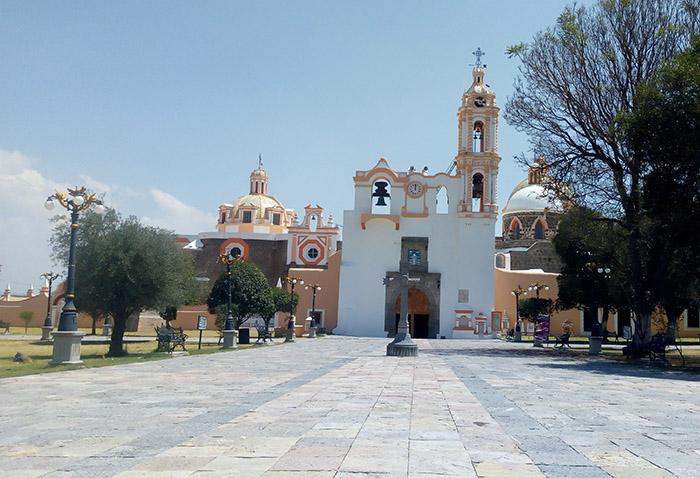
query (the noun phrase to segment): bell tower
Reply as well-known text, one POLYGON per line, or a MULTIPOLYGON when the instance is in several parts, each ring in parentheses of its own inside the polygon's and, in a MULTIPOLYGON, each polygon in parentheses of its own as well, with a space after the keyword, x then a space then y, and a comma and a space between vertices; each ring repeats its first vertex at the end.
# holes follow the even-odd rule
POLYGON ((463 179, 463 192, 458 211, 462 216, 497 217, 497 197, 496 188, 499 162, 498 147, 498 111, 495 94, 485 80, 486 65, 482 64, 481 57, 485 55, 479 48, 473 53, 476 57, 476 62, 472 70, 472 84, 463 94, 457 115, 458 121, 458 150, 455 161, 458 173, 463 179))

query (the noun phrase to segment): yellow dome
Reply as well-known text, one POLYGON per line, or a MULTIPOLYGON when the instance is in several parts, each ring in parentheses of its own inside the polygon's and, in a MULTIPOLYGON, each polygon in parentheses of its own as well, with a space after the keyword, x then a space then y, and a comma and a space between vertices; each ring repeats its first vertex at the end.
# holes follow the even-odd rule
POLYGON ((232 204, 233 208, 237 210, 240 206, 249 205, 253 205, 259 210, 259 214, 263 214, 265 209, 271 208, 284 207, 277 199, 271 196, 260 194, 248 194, 236 199, 232 204))

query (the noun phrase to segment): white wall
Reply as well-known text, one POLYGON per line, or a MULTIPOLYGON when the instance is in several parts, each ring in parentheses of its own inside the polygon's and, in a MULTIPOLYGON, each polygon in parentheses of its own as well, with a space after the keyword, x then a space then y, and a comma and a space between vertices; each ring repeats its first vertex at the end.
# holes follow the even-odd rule
POLYGON ((387 271, 398 271, 401 251, 401 237, 428 237, 428 249, 429 272, 441 273, 440 306, 440 334, 451 338, 459 289, 469 289, 469 304, 476 314, 482 313, 489 317, 494 305, 493 276, 494 239, 493 234, 495 220, 488 218, 457 218, 454 212, 446 215, 432 215, 427 218, 401 218, 400 230, 396 231, 393 222, 381 219, 374 219, 367 222, 365 231, 360 228, 360 213, 353 211, 344 211, 344 238, 340 278, 339 323, 336 333, 352 335, 384 336, 385 289, 382 280, 387 271))

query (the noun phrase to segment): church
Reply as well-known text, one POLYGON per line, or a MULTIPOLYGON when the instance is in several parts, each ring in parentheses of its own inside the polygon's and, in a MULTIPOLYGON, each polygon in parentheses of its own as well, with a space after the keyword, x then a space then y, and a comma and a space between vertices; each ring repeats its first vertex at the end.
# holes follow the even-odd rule
POLYGON ((343 246, 340 279, 338 327, 335 332, 341 334, 385 337, 395 335, 399 317, 401 289, 408 279, 408 308, 410 331, 415 338, 457 338, 500 331, 502 323, 501 314, 494 310, 494 230, 498 212, 497 181, 500 158, 498 151, 498 109, 494 92, 485 82, 485 69, 478 60, 473 70, 471 86, 464 92, 457 114, 457 151, 452 168, 447 172, 428 174, 426 170, 395 171, 383 157, 371 169, 357 171, 353 179, 355 192, 354 209, 345 211, 343 218, 343 246))

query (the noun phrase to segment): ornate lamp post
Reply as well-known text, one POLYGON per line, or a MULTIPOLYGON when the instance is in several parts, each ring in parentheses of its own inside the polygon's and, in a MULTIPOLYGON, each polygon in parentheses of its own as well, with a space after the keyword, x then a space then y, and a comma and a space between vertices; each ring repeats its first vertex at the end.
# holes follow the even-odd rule
POLYGON ((536 295, 536 298, 539 299, 540 297, 540 290, 544 290, 547 291, 549 290, 549 286, 547 285, 536 282, 536 283, 532 284, 528 287, 528 291, 531 291, 529 292, 535 291, 536 295))
POLYGON ((45 272, 39 276, 45 279, 48 285, 47 312, 46 318, 43 326, 42 327, 42 334, 41 341, 51 340, 49 336, 53 328, 51 312, 52 285, 55 279, 60 278, 60 274, 52 272, 45 272))
POLYGON ((226 265, 226 273, 227 277, 226 281, 227 289, 227 315, 223 327, 223 348, 236 348, 237 344, 235 339, 236 333, 234 319, 232 313, 232 290, 231 269, 231 265, 240 259, 238 255, 232 255, 230 252, 219 255, 219 261, 226 265))
POLYGON ((295 320, 296 304, 294 304, 294 288, 297 283, 303 286, 304 282, 302 278, 288 276, 281 279, 290 285, 290 316, 287 327, 287 331, 286 335, 285 342, 294 342, 294 332, 295 320))
POLYGON ((66 280, 65 303, 59 321, 58 330, 52 333, 54 338, 53 357, 50 363, 54 365, 63 364, 72 364, 83 363, 80 359, 80 351, 81 339, 84 334, 78 331, 77 322, 77 310, 75 306, 75 280, 77 231, 79 227, 79 213, 86 210, 95 205, 95 212, 101 215, 105 213, 106 209, 100 200, 93 194, 87 192, 85 187, 67 188, 67 193, 58 192, 48 197, 45 203, 46 209, 52 210, 57 202, 70 213, 71 231, 67 280, 66 280))
POLYGON ((309 338, 316 338, 317 325, 315 319, 315 304, 317 291, 321 290, 321 286, 318 284, 309 285, 305 286, 305 290, 312 289, 312 310, 310 326, 309 331, 309 338))
POLYGON ((522 330, 520 330, 521 324, 520 326, 519 305, 519 301, 520 295, 527 295, 527 290, 523 289, 519 284, 516 289, 512 290, 512 295, 515 296, 516 315, 515 336, 515 341, 520 341, 522 337, 522 330))
POLYGON ((420 277, 410 277, 409 273, 398 276, 388 277, 384 277, 384 285, 388 285, 389 282, 397 279, 402 280, 400 318, 396 335, 393 341, 387 345, 386 356, 418 356, 418 346, 412 339, 410 333, 408 302, 408 296, 409 282, 415 282, 420 281, 420 277))

